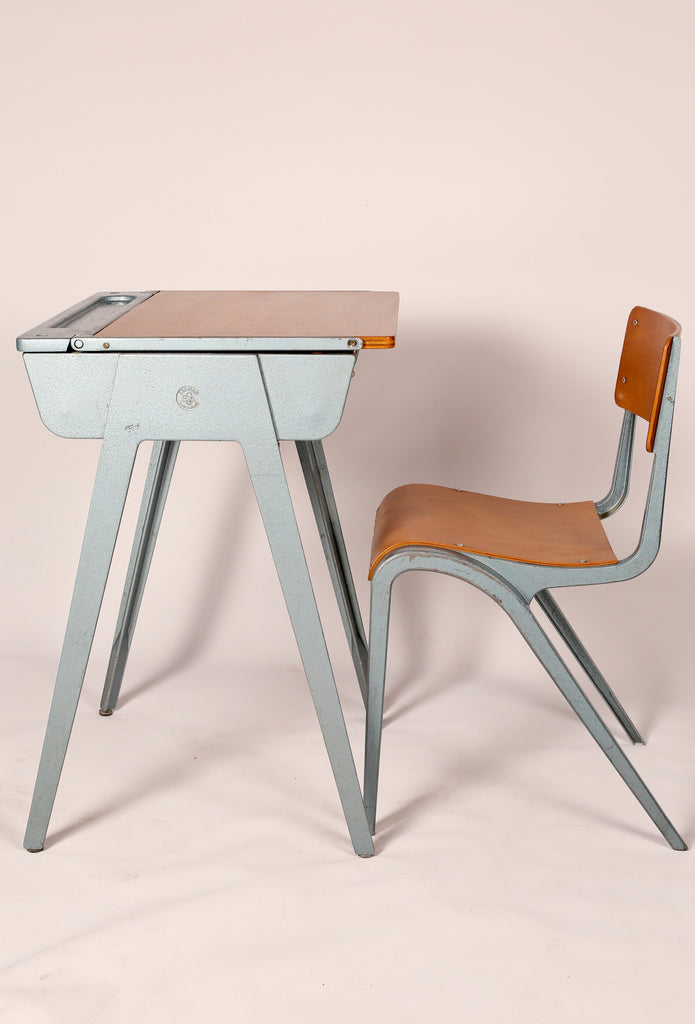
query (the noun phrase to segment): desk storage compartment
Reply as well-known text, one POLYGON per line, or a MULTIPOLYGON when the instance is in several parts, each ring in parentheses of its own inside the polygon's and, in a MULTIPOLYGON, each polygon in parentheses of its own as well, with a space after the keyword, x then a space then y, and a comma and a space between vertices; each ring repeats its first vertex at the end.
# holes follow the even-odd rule
MULTIPOLYGON (((334 354, 272 353, 258 356, 278 438, 282 440, 318 440, 334 432, 341 419, 356 359, 352 354, 334 354)), ((122 356, 116 353, 25 353, 23 357, 39 412, 44 425, 55 434, 68 438, 103 438, 118 361, 122 358, 139 359, 135 355, 122 356)), ((143 356, 143 370, 153 360, 166 359, 166 356, 143 356)), ((192 356, 193 365, 198 357, 192 356)))

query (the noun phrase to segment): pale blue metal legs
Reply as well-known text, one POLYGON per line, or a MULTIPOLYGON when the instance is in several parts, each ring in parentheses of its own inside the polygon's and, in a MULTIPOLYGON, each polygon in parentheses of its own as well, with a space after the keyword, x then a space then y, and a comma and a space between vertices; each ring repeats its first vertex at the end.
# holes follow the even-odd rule
MULTIPOLYGON (((176 441, 161 441, 154 443, 127 573, 100 709, 101 715, 110 715, 116 707, 132 640, 180 443, 176 441)), ((334 589, 363 698, 366 704, 368 655, 366 637, 324 452, 320 441, 297 441, 296 445, 334 589)))
MULTIPOLYGON (((442 572, 469 582, 489 595, 504 608, 568 702, 639 802, 673 849, 686 850, 687 846, 599 716, 561 658, 529 608, 529 602, 495 572, 471 558, 451 556, 413 547, 387 557, 377 566, 372 581, 372 606, 370 624, 370 661, 366 735, 364 794, 370 828, 374 831, 378 782, 391 587, 395 578, 407 570, 426 570, 442 572)), ((596 679, 606 683, 568 625, 552 600, 545 594, 540 604, 553 613, 553 622, 579 658, 590 677, 610 705, 610 701, 596 679)), ((612 698, 612 693, 605 683, 605 688, 612 698)))
POLYGON ((527 606, 520 602, 515 606, 505 608, 532 649, 568 702, 669 844, 675 850, 686 850, 687 846, 593 707, 527 606))
POLYGON ((540 591, 536 596, 537 601, 586 673, 633 743, 643 744, 644 740, 584 646, 579 639, 557 604, 548 591, 540 591))
POLYGON ((365 744, 364 800, 372 836, 376 829, 376 810, 383 721, 385 678, 388 645, 391 592, 394 577, 388 572, 382 574, 377 572, 372 579, 369 648, 370 655, 369 662, 368 691, 365 744))
POLYGON ((297 441, 296 445, 334 589, 362 695, 366 705, 367 693, 368 652, 365 633, 334 496, 321 441, 297 441))
POLYGON ((138 445, 125 445, 120 436, 112 437, 106 435, 103 442, 87 521, 68 621, 24 843, 25 848, 33 852, 43 849, 46 834, 87 665, 138 445))
MULTIPOLYGON (((67 629, 25 841, 28 850, 42 850, 81 689, 139 441, 154 437, 175 437, 187 440, 234 440, 242 445, 300 652, 354 849, 361 856, 371 856, 374 851, 352 753, 286 480, 274 424, 256 356, 250 355, 171 354, 121 356, 115 371, 98 470, 82 550, 67 629), (184 385, 202 397, 194 406, 179 403, 177 396, 184 385)), ((156 441, 149 467, 102 703, 102 713, 110 714, 116 703, 178 448, 178 441, 156 441)), ((319 458, 322 452, 311 444, 312 476, 308 482, 314 508, 330 533, 330 567, 350 634, 359 639, 361 624, 327 471, 319 458)), ((358 663, 364 667, 366 653, 361 649, 358 663)))
MULTIPOLYGON (((269 450, 268 446, 244 446, 247 462, 321 727, 355 850, 361 857, 373 855, 373 844, 365 822, 363 805, 334 679, 277 443, 269 450)), ((179 442, 157 442, 154 446, 144 492, 101 707, 101 714, 111 714, 115 708, 177 453, 179 442)), ((320 442, 297 442, 308 488, 361 686, 366 697, 366 641, 331 485, 320 442)))
MULTIPOLYGON (((244 445, 246 459, 297 641, 355 853, 366 858, 374 852, 350 745, 277 442, 244 445)), ((112 442, 107 437, 103 443, 64 644, 24 846, 31 851, 42 850, 86 669, 137 449, 112 442)), ((101 705, 101 714, 110 714, 116 704, 179 444, 169 441, 154 444, 101 705)), ((342 592, 350 593, 349 564, 338 555, 331 574, 340 573, 342 592)), ((315 489, 312 500, 318 500, 324 486, 315 489)), ((352 616, 355 631, 362 624, 352 616)), ((336 511, 331 522, 339 527, 336 511)))
POLYGON ((169 487, 180 443, 176 441, 159 441, 154 442, 124 588, 100 709, 101 715, 110 715, 116 707, 134 631, 154 550, 169 487))
POLYGON ((244 450, 253 486, 261 513, 326 746, 355 852, 361 856, 372 856, 374 850, 354 763, 316 603, 278 447, 245 445, 244 450))

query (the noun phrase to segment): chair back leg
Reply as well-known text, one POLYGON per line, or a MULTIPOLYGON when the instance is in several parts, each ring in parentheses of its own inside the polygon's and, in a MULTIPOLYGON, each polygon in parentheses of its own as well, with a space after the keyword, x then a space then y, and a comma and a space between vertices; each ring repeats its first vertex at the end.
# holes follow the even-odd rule
POLYGON ((630 740, 634 743, 645 744, 642 737, 620 702, 553 598, 548 591, 540 591, 535 597, 550 621, 582 667, 593 684, 624 729, 630 740))
POLYGON ((687 850, 687 846, 630 761, 624 753, 572 675, 527 605, 516 600, 504 605, 506 610, 527 642, 549 674, 563 695, 659 830, 673 849, 682 851, 687 850))

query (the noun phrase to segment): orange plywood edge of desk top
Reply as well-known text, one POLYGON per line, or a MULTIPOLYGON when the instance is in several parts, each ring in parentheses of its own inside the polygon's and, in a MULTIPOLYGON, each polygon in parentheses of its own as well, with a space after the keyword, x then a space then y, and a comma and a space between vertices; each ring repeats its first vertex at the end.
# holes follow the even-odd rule
POLYGON ((277 338, 361 338, 365 348, 388 348, 394 346, 398 311, 398 293, 363 291, 159 291, 97 333, 98 338, 234 338, 238 337, 277 338))

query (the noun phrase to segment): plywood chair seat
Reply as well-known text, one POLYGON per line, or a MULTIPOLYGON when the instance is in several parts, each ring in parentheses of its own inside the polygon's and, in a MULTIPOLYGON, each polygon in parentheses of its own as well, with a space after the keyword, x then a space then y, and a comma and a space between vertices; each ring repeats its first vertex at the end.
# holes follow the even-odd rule
POLYGON ((510 499, 429 484, 410 484, 399 487, 388 494, 377 510, 371 556, 370 579, 381 558, 403 547, 429 547, 476 554, 532 564, 555 566, 592 566, 613 564, 617 561, 593 501, 566 503, 540 503, 510 499))

